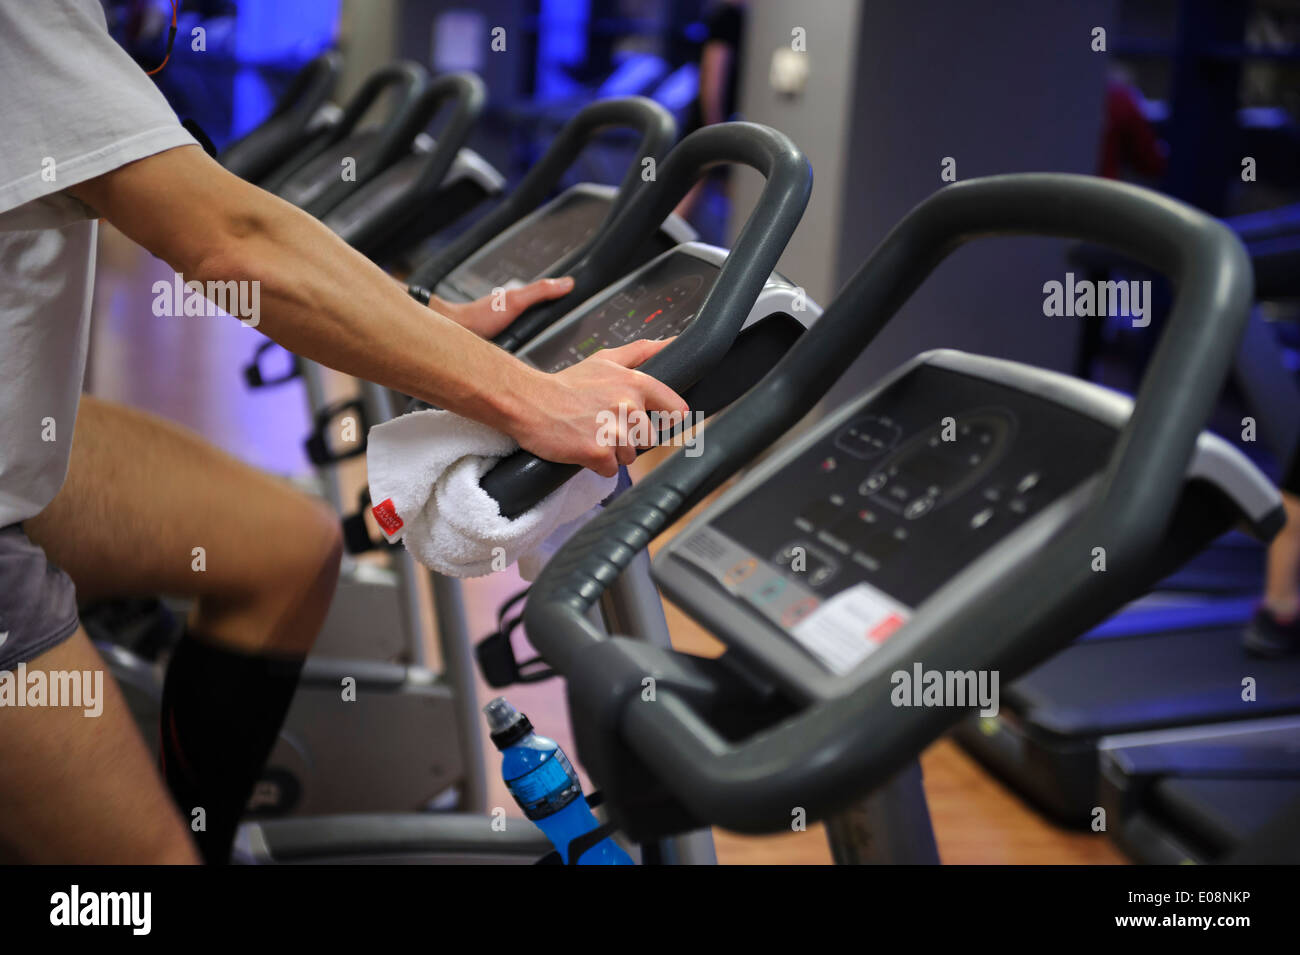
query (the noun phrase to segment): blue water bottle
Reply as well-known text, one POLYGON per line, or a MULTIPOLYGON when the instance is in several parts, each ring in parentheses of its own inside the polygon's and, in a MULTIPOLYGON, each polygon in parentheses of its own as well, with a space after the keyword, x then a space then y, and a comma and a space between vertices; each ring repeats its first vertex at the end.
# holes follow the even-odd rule
MULTIPOLYGON (((536 734, 530 721, 502 696, 484 706, 492 741, 503 754, 502 776, 511 793, 528 818, 544 832, 567 865, 569 844, 576 838, 597 828, 599 824, 584 798, 580 781, 569 760, 555 741, 536 734)), ((633 865, 633 860, 608 836, 581 855, 579 865, 633 865)))

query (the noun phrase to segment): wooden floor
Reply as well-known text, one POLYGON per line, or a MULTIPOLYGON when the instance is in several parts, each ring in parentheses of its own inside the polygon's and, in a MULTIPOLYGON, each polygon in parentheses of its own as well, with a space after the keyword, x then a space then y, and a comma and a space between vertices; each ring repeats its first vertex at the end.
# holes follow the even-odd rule
MULTIPOLYGON (((243 387, 240 369, 263 337, 226 318, 156 318, 151 311, 153 281, 171 276, 167 268, 106 227, 101 242, 88 386, 95 394, 149 410, 191 427, 231 453, 278 474, 304 474, 309 469, 300 445, 307 428, 305 399, 298 384, 254 394, 243 387)), ((925 782, 942 861, 961 864, 1112 864, 1124 861, 1103 837, 1062 831, 1038 816, 984 772, 949 741, 934 744, 923 756, 925 782)), ((824 834, 817 828, 804 833, 758 838, 715 832, 719 861, 734 864, 820 864, 830 862, 824 834)), ((513 689, 508 695, 544 734, 554 737, 572 754, 572 737, 560 686, 552 682, 513 689)), ((512 572, 466 583, 465 590, 472 634, 485 634, 494 628, 497 604, 522 585, 512 572)), ((670 604, 667 615, 675 646, 695 652, 716 652, 716 641, 670 604)), ((492 804, 517 812, 496 774, 490 771, 492 804)), ((352 483, 362 480, 355 462, 347 471, 352 483)), ((488 743, 488 765, 495 768, 497 756, 488 743)), ((480 685, 480 694, 485 700, 492 691, 480 685)), ((338 387, 346 391, 350 384, 340 377, 338 387)))

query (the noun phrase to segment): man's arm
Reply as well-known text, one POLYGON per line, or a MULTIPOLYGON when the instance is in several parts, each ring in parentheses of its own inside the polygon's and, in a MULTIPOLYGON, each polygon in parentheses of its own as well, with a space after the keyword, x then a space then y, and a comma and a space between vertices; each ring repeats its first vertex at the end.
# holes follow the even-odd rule
POLYGON ((608 475, 635 456, 633 448, 604 446, 598 442, 598 414, 625 406, 631 411, 684 411, 686 403, 667 386, 633 369, 664 345, 644 342, 604 352, 553 376, 538 372, 451 319, 415 302, 389 276, 307 213, 229 173, 196 147, 181 147, 140 160, 68 189, 130 238, 172 266, 188 282, 260 281, 261 331, 291 351, 335 369, 393 388, 509 433, 522 447, 547 459, 586 466, 608 475))

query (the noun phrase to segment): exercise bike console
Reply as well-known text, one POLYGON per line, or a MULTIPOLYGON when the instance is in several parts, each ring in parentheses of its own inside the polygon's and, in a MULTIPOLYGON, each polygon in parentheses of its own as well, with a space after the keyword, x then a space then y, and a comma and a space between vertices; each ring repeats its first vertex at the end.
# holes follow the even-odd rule
MULTIPOLYGON (((554 274, 558 267, 594 236, 616 205, 618 191, 615 187, 591 183, 581 183, 570 188, 555 199, 524 217, 465 261, 437 285, 436 294, 449 301, 472 301, 487 295, 497 288, 511 289, 520 287, 535 278, 554 274)), ((651 247, 657 253, 696 237, 694 230, 677 216, 671 215, 664 222, 651 247)))
MULTIPOLYGON (((755 660, 801 699, 827 698, 848 691, 884 646, 902 653, 908 644, 908 623, 921 607, 944 604, 944 595, 986 586, 993 578, 1017 574, 1043 544, 1079 519, 1132 408, 1130 399, 1089 383, 1021 364, 952 351, 919 355, 868 395, 848 404, 803 439, 753 471, 668 545, 655 562, 655 576, 667 594, 741 655, 755 660)), ((1174 563, 1239 521, 1259 536, 1270 536, 1279 517, 1277 493, 1247 458, 1217 435, 1200 435, 1174 522, 1180 530, 1148 568, 1125 583, 1140 592, 1174 563)))
MULTIPOLYGON (((687 242, 665 253, 591 299, 518 352, 519 358, 546 372, 555 373, 603 349, 614 348, 641 339, 663 339, 680 335, 693 323, 728 254, 725 249, 698 242, 687 242)), ((793 283, 774 271, 756 299, 741 329, 742 334, 771 320, 786 327, 763 330, 768 341, 766 371, 802 330, 808 328, 822 311, 793 283)), ((727 377, 742 380, 746 388, 762 376, 755 368, 739 368, 729 358, 727 377)))

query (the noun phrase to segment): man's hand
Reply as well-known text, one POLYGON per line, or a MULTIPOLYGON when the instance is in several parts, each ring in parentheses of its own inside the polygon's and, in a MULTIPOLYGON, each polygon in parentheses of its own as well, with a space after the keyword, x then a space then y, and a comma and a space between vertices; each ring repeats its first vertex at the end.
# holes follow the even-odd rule
POLYGON ((540 375, 531 394, 521 395, 522 418, 508 430, 524 449, 546 460, 581 465, 607 477, 617 474, 618 466, 634 462, 637 448, 651 446, 651 441, 635 439, 647 435, 647 412, 682 415, 688 412, 686 402, 664 383, 635 369, 671 342, 642 340, 616 348, 604 350, 553 375, 540 375))
POLYGON ((574 283, 571 277, 538 280, 527 285, 504 293, 493 293, 469 303, 452 303, 433 296, 429 303, 429 307, 483 338, 492 339, 507 327, 523 312, 536 304, 560 298, 571 291, 574 283))

